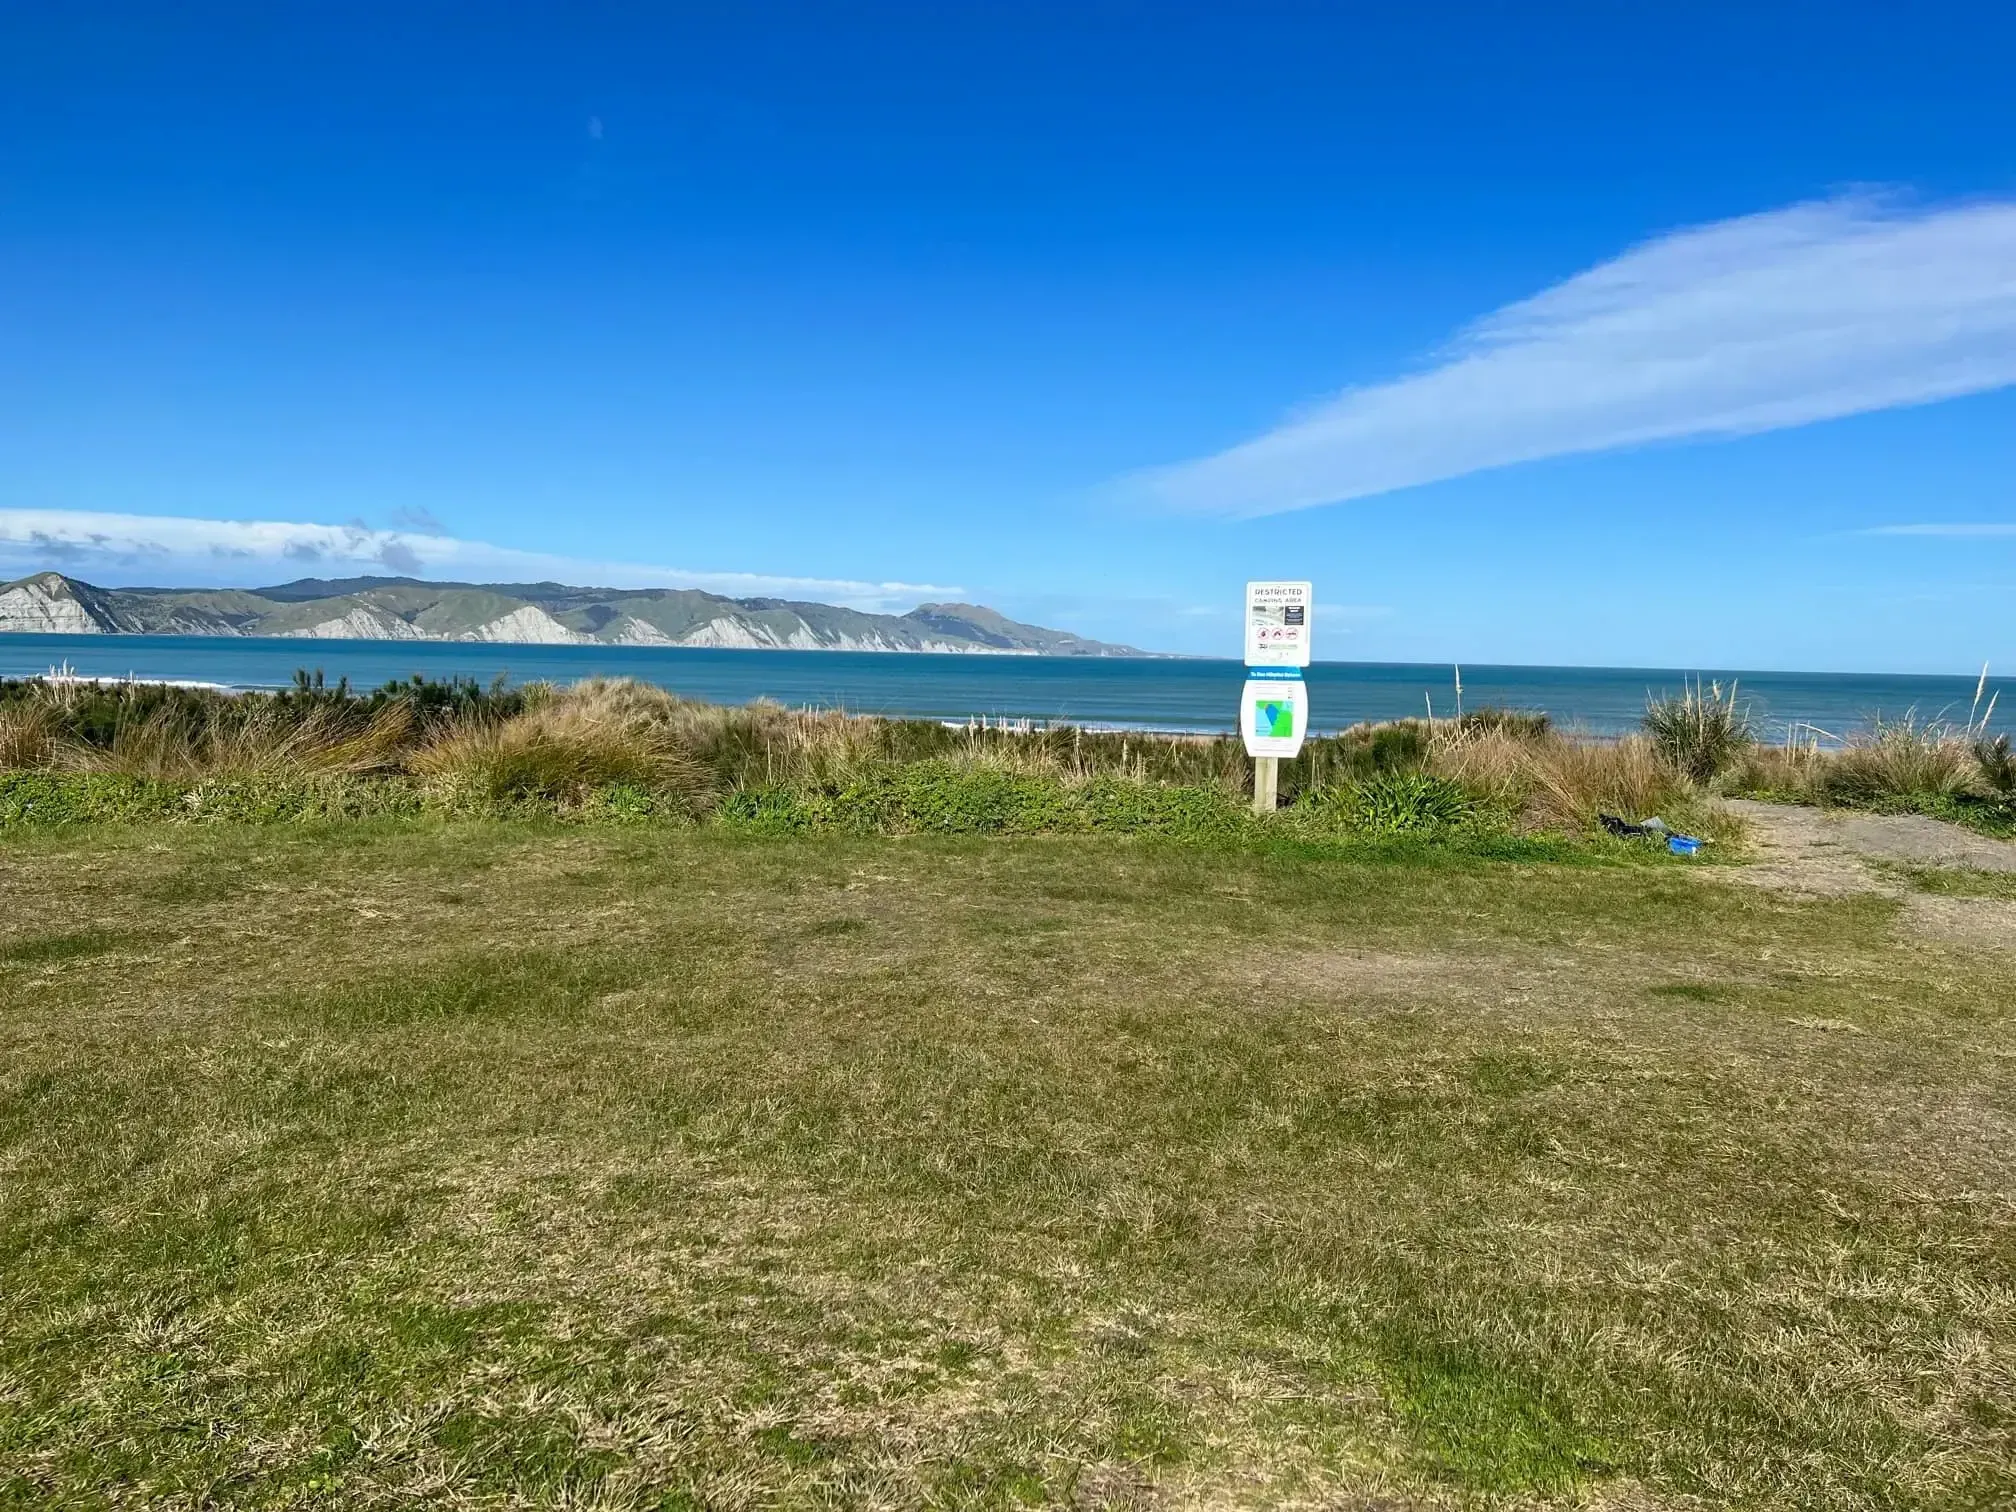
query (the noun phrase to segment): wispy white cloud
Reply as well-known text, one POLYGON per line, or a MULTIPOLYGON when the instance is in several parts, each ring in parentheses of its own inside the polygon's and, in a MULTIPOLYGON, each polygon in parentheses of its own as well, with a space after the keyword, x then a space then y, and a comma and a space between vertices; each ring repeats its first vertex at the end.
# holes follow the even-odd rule
POLYGON ((2016 523, 1984 523, 1930 523, 1890 525, 1869 528, 1857 533, 1866 535, 1961 538, 2016 537, 2016 523))
POLYGON ((270 521, 234 521, 61 510, 0 508, 0 574, 9 577, 51 568, 116 584, 180 585, 183 581, 251 586, 283 577, 387 574, 467 581, 555 581, 603 587, 690 587, 733 596, 801 597, 871 609, 906 607, 927 599, 962 597, 963 589, 952 586, 700 571, 527 552, 425 530, 270 521))
POLYGON ((1250 517, 1346 500, 1519 462, 1685 437, 1741 435, 2016 384, 2016 202, 1997 201, 1918 209, 1858 194, 1688 229, 1652 241, 1474 324, 1427 370, 1383 384, 1349 390, 1228 451, 1129 479, 1130 490, 1170 509, 1250 517))

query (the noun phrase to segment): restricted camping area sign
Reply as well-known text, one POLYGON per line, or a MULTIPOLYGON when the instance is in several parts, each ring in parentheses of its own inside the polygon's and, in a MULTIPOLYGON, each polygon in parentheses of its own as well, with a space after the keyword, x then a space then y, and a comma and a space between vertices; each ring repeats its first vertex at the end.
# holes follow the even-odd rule
POLYGON ((1246 664, 1250 667, 1306 667, 1310 662, 1310 625, 1313 587, 1309 581, 1257 581, 1246 584, 1246 664))

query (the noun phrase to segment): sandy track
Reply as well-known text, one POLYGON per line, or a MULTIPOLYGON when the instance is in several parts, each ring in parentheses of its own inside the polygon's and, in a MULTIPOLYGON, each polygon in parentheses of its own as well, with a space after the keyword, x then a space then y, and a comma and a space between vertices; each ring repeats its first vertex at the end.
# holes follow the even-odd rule
POLYGON ((1753 864, 1727 874, 1736 881, 1794 895, 1814 898, 1875 894, 1900 899, 1913 926, 1923 935, 1960 944, 2016 949, 2016 903, 1997 899, 1932 895, 1916 891, 1898 869, 1931 868, 2016 874, 2016 843, 1988 838, 1929 817, 1913 815, 1840 814, 1804 807, 1733 799, 1726 805, 1746 823, 1757 857, 1753 864))

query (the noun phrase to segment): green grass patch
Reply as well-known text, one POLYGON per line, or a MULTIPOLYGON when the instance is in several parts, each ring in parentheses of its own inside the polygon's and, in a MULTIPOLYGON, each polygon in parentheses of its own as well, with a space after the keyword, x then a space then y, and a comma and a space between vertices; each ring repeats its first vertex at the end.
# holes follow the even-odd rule
POLYGON ((1659 983, 1646 990, 1654 997, 1698 1003, 1729 1003, 1738 1000, 1738 994, 1734 988, 1725 984, 1694 982, 1659 983))
POLYGON ((87 929, 32 936, 0 943, 0 964, 35 965, 76 960, 99 955, 118 948, 125 942, 124 937, 105 930, 87 929))
POLYGON ((1904 868, 1904 873, 1919 891, 1942 896, 2016 901, 2016 873, 1968 868, 1904 868))
POLYGON ((1893 898, 1794 901, 1600 844, 1495 857, 1468 819, 1387 835, 1263 826, 1234 843, 1011 829, 1055 794, 946 784, 861 799, 906 834, 520 819, 26 826, 7 840, 0 1043, 0 1506, 1228 1506, 1945 1508, 2016 1500, 2006 1361, 2016 1350, 2011 1152, 1983 1131, 2016 1099, 2016 962, 1927 948, 1893 898))

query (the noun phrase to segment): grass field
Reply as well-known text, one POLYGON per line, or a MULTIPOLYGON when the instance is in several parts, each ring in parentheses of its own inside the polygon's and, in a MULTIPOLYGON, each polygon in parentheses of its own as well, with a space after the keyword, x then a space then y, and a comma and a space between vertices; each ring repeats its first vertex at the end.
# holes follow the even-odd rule
POLYGON ((2016 1505, 2016 953, 1921 939, 1887 896, 1798 901, 1731 880, 1735 870, 1604 859, 1527 866, 1402 845, 1341 856, 1078 839, 754 838, 715 828, 365 822, 44 830, 0 844, 0 1505, 181 1507, 1456 1506, 1992 1508, 2016 1505))

